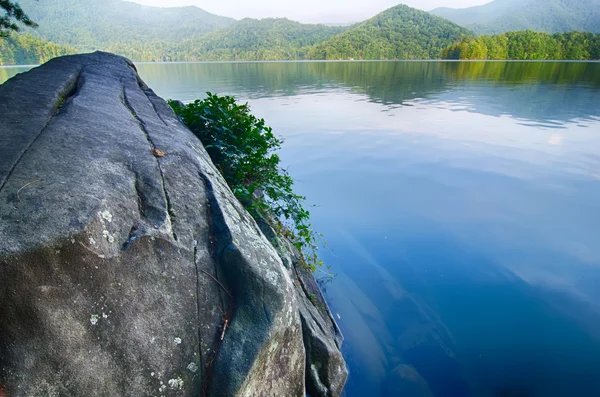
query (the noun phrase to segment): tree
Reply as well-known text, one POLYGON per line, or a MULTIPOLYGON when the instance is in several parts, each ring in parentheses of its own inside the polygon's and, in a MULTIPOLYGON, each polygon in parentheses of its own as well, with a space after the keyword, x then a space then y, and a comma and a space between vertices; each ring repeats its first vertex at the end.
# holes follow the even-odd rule
POLYGON ((481 36, 477 38, 464 38, 448 47, 442 51, 442 59, 486 59, 499 60, 503 59, 518 60, 587 60, 600 58, 600 34, 595 34, 588 32, 573 32, 550 34, 531 31, 521 31, 489 36, 481 36))
POLYGON ((0 37, 8 37, 12 31, 19 31, 21 27, 16 23, 21 23, 26 26, 31 27, 37 27, 37 24, 27 16, 18 3, 15 3, 9 0, 0 0, 0 14, 3 9, 4 11, 4 15, 0 17, 0 37))
POLYGON ((265 221, 283 237, 287 237, 301 253, 302 263, 306 268, 315 271, 322 263, 317 256, 319 235, 313 231, 309 222, 310 214, 303 206, 305 197, 296 194, 292 188, 294 181, 287 171, 280 166, 280 158, 274 152, 281 148, 282 140, 274 135, 271 128, 265 125, 264 119, 259 119, 251 114, 248 104, 238 104, 233 96, 220 96, 207 92, 207 98, 186 105, 173 101, 168 101, 174 111, 195 135, 201 140, 213 162, 219 170, 234 194, 259 223, 265 221))

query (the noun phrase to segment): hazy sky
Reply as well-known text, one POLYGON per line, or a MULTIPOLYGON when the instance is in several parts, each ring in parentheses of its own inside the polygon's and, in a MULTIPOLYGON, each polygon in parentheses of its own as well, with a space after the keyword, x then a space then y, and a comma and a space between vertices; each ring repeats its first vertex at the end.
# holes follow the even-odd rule
MULTIPOLYGON (((246 17, 256 18, 277 17, 285 17, 303 22, 313 22, 332 23, 355 22, 365 19, 400 3, 393 0, 217 0, 129 0, 141 4, 155 6, 168 7, 194 5, 213 13, 238 19, 246 17)), ((406 0, 402 2, 416 8, 427 10, 443 6, 456 8, 467 7, 486 3, 492 0, 406 0)))

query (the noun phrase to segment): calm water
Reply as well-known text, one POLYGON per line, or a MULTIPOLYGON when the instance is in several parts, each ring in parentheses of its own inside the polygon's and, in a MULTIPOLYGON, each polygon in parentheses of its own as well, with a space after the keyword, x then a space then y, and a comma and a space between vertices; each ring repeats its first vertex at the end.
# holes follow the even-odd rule
MULTIPOLYGON (((205 91, 234 95, 249 102, 255 112, 286 139, 281 157, 297 181, 298 190, 317 206, 312 210, 315 228, 324 233, 335 252, 322 254, 338 277, 325 287, 328 300, 346 338, 344 349, 351 373, 346 390, 346 396, 600 396, 600 155, 600 63, 510 63, 356 62, 334 63, 139 64, 138 69, 144 80, 162 97, 189 101, 202 96, 205 91)), ((0 69, 1 81, 21 69, 0 69)))

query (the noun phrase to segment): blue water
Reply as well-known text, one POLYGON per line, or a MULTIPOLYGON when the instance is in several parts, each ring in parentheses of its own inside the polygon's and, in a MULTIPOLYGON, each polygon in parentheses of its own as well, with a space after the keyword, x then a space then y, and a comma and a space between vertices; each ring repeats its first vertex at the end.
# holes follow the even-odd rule
POLYGON ((146 64, 137 66, 143 79, 163 97, 189 101, 202 96, 204 91, 237 95, 285 139, 281 158, 309 203, 319 205, 311 210, 314 227, 325 235, 332 252, 323 249, 322 255, 336 277, 324 286, 332 310, 346 338, 343 349, 350 371, 346 396, 600 396, 600 154, 600 63, 533 63, 349 62, 345 63, 278 63, 146 64))
POLYGON ((234 94, 245 101, 285 139, 282 157, 301 193, 318 206, 312 210, 315 228, 325 234, 333 253, 322 252, 337 277, 325 286, 328 300, 346 338, 344 352, 351 371, 346 396, 431 395, 545 396, 600 395, 600 96, 600 64, 494 64, 486 71, 486 64, 393 63, 140 65, 141 76, 163 96, 189 101, 207 91, 234 94), (393 371, 401 364, 412 366, 424 381, 412 389, 393 371))

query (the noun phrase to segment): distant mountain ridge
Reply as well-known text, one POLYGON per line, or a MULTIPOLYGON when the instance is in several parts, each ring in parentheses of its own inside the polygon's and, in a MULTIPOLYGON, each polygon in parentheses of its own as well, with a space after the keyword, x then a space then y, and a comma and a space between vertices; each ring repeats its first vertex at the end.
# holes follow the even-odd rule
POLYGON ((322 43, 316 45, 309 51, 310 59, 432 59, 439 58, 443 49, 465 36, 472 35, 470 31, 452 22, 420 10, 403 5, 399 5, 386 10, 375 16, 322 43))
POLYGON ((200 37, 184 41, 178 44, 179 52, 185 55, 187 59, 194 60, 284 60, 305 59, 309 48, 315 44, 325 41, 348 29, 347 27, 335 27, 318 24, 305 24, 284 18, 277 18, 255 19, 245 18, 228 27, 212 32, 200 37))
POLYGON ((496 34, 510 31, 531 30, 549 33, 562 33, 570 31, 586 31, 594 33, 600 33, 600 0, 495 0, 483 5, 461 9, 443 8, 438 8, 431 11, 432 14, 445 18, 470 29, 479 34, 496 34))
MULTIPOLYGON (((40 25, 38 29, 23 29, 37 38, 82 52, 103 50, 126 56, 135 61, 264 60, 336 60, 359 59, 440 59, 443 50, 464 39, 474 37, 474 32, 489 33, 530 29, 549 32, 583 30, 600 32, 600 0, 495 0, 485 5, 458 10, 446 8, 439 8, 429 13, 403 5, 392 7, 363 22, 348 26, 331 26, 315 24, 305 24, 283 18, 251 19, 236 20, 212 14, 196 7, 156 8, 120 0, 18 0, 24 10, 40 25)), ((16 40, 11 48, 18 53, 18 43, 27 42, 16 40)), ((24 56, 10 58, 16 62, 24 56)))
POLYGON ((211 14, 196 7, 162 8, 148 7, 120 0, 20 0, 22 7, 40 26, 35 30, 26 29, 37 37, 59 44, 73 47, 79 51, 105 50, 126 56, 135 61, 256 60, 353 59, 422 59, 439 58, 442 49, 472 32, 451 22, 405 5, 393 7, 363 22, 349 26, 335 26, 304 24, 283 18, 251 19, 247 18, 239 21, 211 14))
POLYGON ((235 23, 234 19, 215 15, 194 6, 185 7, 163 8, 143 6, 132 2, 117 0, 18 0, 20 4, 30 17, 40 25, 37 29, 25 29, 28 33, 59 44, 72 46, 81 51, 91 51, 97 49, 110 49, 111 45, 145 43, 155 41, 174 42, 205 34, 218 29, 229 26, 235 23))

